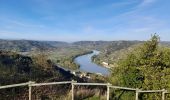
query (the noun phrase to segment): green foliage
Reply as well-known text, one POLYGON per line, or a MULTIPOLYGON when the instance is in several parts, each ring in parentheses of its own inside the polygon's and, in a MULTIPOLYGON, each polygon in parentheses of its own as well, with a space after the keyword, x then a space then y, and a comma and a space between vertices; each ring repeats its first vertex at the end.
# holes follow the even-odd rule
POLYGON ((62 77, 62 73, 61 73, 57 70, 56 70, 54 65, 51 61, 46 58, 48 57, 42 54, 39 54, 33 57, 30 57, 17 54, 13 52, 0 51, 0 85, 12 84, 26 82, 30 80, 38 82, 45 81, 45 80, 50 78, 57 77, 56 79, 60 79, 58 78, 62 77))
MULTIPOLYGON (((46 55, 40 53, 33 57, 24 56, 19 54, 13 53, 15 52, 0 51, 0 85, 4 85, 13 84, 22 83, 30 81, 41 82, 58 81, 67 80, 71 80, 71 78, 73 78, 72 74, 69 74, 71 73, 60 69, 56 66, 49 60, 48 60, 46 55)), ((16 96, 19 95, 23 95, 27 94, 27 89, 23 88, 19 87, 21 88, 16 88, 4 89, 0 90, 0 99, 2 99, 4 100, 4 98, 8 100, 13 99, 14 96, 16 100, 23 100, 22 97, 23 96, 16 96)), ((61 91, 65 91, 68 89, 62 88, 61 91)), ((51 90, 48 90, 50 94, 51 90)), ((43 91, 43 90, 44 89, 40 90, 43 91)), ((39 89, 41 89, 40 87, 39 89)), ((38 96, 38 93, 37 94, 38 96)))
MULTIPOLYGON (((118 67, 114 68, 112 72, 112 78, 110 79, 112 83, 116 85, 128 87, 139 88, 145 90, 151 90, 164 89, 162 88, 169 89, 170 87, 170 79, 169 75, 170 71, 170 48, 162 47, 159 46, 159 38, 155 33, 150 40, 144 43, 129 53, 128 54, 125 58, 120 60, 118 63, 118 67)), ((140 94, 140 99, 143 100, 147 100, 145 99, 152 100, 159 100, 160 98, 160 94, 140 94)), ((121 96, 122 100, 124 100, 124 98, 130 98, 127 100, 134 99, 129 96, 121 96)))

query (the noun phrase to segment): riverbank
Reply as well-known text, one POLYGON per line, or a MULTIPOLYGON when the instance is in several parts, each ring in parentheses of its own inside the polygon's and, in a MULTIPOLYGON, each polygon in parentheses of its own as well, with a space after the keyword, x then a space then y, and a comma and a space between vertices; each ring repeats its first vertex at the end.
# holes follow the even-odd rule
POLYGON ((79 70, 83 72, 88 72, 92 73, 105 75, 109 75, 109 73, 108 69, 102 66, 97 65, 97 64, 92 62, 92 57, 95 55, 99 54, 99 51, 93 50, 92 53, 89 53, 85 55, 79 56, 75 58, 74 62, 79 65, 79 70))
POLYGON ((79 69, 80 68, 80 64, 75 63, 75 59, 80 56, 81 56, 93 53, 93 51, 87 51, 89 52, 85 52, 81 54, 75 55, 72 59, 72 60, 76 65, 78 68, 79 69))
POLYGON ((98 59, 98 55, 94 55, 94 57, 93 55, 91 59, 92 61, 92 62, 100 66, 101 66, 109 69, 113 66, 108 63, 103 61, 103 62, 99 60, 98 59))
POLYGON ((79 65, 77 65, 74 61, 75 58, 82 55, 90 53, 92 53, 92 51, 76 47, 69 47, 67 48, 61 48, 57 50, 57 49, 53 51, 50 52, 48 56, 49 56, 49 60, 50 59, 56 64, 63 67, 64 68, 71 70, 75 70, 79 69, 79 65))

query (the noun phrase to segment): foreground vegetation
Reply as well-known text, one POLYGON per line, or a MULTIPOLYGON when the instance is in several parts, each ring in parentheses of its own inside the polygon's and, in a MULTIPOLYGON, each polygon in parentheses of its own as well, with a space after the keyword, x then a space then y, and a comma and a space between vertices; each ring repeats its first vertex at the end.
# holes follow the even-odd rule
MULTIPOLYGON (((40 82, 59 81, 66 80, 70 80, 74 78, 74 76, 68 72, 61 70, 56 66, 49 60, 43 55, 37 55, 33 57, 24 56, 16 53, 14 52, 4 51, 0 51, 0 85, 3 85, 21 83, 31 81, 40 82)), ((2 100, 5 99, 5 98, 9 100, 15 96, 16 98, 14 99, 24 98, 24 94, 25 95, 27 89, 25 88, 12 88, 12 90, 8 89, 2 90, 0 90, 0 96, 2 100), (18 94, 20 94, 19 98, 17 98, 18 93, 17 91, 21 92, 18 94)))
MULTIPOLYGON (((170 90, 170 48, 162 46, 159 46, 159 37, 155 35, 154 35, 150 40, 134 48, 123 58, 118 61, 117 66, 118 67, 113 68, 112 73, 112 77, 110 77, 110 82, 115 85, 128 87, 137 88, 145 90, 156 90, 165 89, 170 90)), ((113 100, 117 99, 118 98, 121 100, 130 100, 134 99, 134 93, 124 93, 124 91, 114 91, 113 93, 114 95, 113 100)), ((153 94, 140 94, 140 97, 139 95, 140 100, 160 100, 161 98, 161 94, 155 94, 157 93, 153 94)))
MULTIPOLYGON (((74 80, 78 82, 103 82, 106 80, 103 78, 100 77, 102 76, 91 75, 91 79, 84 78, 80 78, 75 76, 68 71, 63 70, 50 60, 49 61, 48 56, 47 56, 43 54, 37 54, 31 57, 18 54, 14 52, 6 51, 0 51, 0 86, 4 85, 22 83, 30 81, 33 81, 37 83, 45 82, 64 81, 69 81, 74 80)), ((70 100, 64 97, 63 94, 70 94, 71 85, 56 85, 52 86, 48 86, 34 87, 32 88, 33 98, 38 99, 52 99, 65 98, 66 100, 70 100)), ((1 89, 0 92, 0 100, 9 100, 14 99, 19 100, 28 99, 28 94, 27 96, 28 91, 28 87, 17 87, 15 88, 5 89, 1 89)), ((88 94, 85 96, 81 96, 82 100, 83 99, 96 95, 93 91, 94 94, 88 94)), ((79 93, 82 91, 77 90, 77 94, 74 95, 78 98, 80 98, 79 93)), ((86 91, 91 91, 89 90, 83 89, 86 91)), ((92 88, 94 87, 89 87, 92 88)))

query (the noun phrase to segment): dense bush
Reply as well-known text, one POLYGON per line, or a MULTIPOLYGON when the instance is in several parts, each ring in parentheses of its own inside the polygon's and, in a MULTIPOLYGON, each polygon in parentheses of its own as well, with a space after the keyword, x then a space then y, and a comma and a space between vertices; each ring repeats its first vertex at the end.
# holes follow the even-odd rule
MULTIPOLYGON (((123 86, 127 87, 138 88, 145 90, 156 90, 165 89, 169 90, 170 88, 170 48, 159 46, 159 38, 155 33, 150 40, 135 48, 130 52, 128 54, 124 59, 119 60, 119 61, 117 65, 119 66, 115 68, 112 71, 112 76, 110 80, 115 85, 123 86)), ((140 100, 160 100, 160 98, 161 94, 140 94, 140 100)), ((134 99, 132 95, 136 95, 133 93, 128 93, 128 95, 121 95, 121 99, 124 100, 130 100, 134 99)), ((116 95, 116 93, 115 91, 115 98, 120 96, 118 95, 116 95)), ((119 93, 121 92, 119 91, 118 91, 119 93)))

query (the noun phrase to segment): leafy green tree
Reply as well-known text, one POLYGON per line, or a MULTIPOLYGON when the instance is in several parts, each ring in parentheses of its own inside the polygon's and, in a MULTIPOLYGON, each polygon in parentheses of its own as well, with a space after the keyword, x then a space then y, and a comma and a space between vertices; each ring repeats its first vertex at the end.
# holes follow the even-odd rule
MULTIPOLYGON (((145 90, 157 90, 164 89, 164 88, 169 90, 170 86, 170 48, 164 47, 159 45, 160 37, 155 34, 154 34, 151 39, 147 41, 141 45, 135 48, 130 52, 128 54, 125 58, 121 59, 118 63, 118 67, 114 68, 112 71, 112 76, 110 79, 110 80, 113 84, 128 87, 137 88, 145 90)), ((143 100, 160 100, 161 94, 155 94, 157 93, 149 94, 145 94, 140 94, 140 99, 143 100)), ((121 99, 124 100, 125 98, 129 100, 131 100, 135 97, 131 96, 123 95, 121 93, 121 99)), ((117 98, 120 95, 116 95, 117 98)), ((131 93, 128 94, 131 95, 131 93)))

